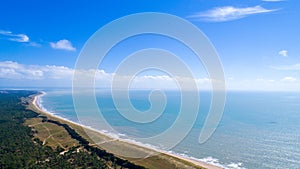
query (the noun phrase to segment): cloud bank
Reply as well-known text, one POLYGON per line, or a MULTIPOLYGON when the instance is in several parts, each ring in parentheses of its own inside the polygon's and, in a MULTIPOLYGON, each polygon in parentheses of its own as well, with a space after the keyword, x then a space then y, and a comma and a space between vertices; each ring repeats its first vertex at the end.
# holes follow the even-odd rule
POLYGON ((45 65, 47 66, 31 65, 25 65, 10 61, 3 61, 5 62, 0 62, 0 78, 3 79, 23 79, 32 80, 53 79, 71 79, 71 78, 73 74, 73 70, 69 68, 62 66, 54 66, 45 65))
MULTIPOLYGON (((9 86, 14 87, 72 87, 72 81, 75 70, 64 66, 48 65, 25 65, 10 61, 0 62, 0 86, 5 87, 9 86)), ((275 79, 264 78, 250 79, 237 79, 230 76, 226 82, 227 89, 232 90, 251 90, 274 91, 300 91, 300 84, 297 77, 289 76, 285 76, 275 79)), ((130 88, 133 89, 175 89, 180 89, 173 77, 166 75, 141 75, 136 77, 131 81, 130 88)), ((77 70, 80 76, 89 77, 93 77, 95 80, 95 88, 110 88, 114 77, 116 73, 109 73, 103 70, 77 70)), ((211 90, 211 82, 212 80, 206 77, 202 78, 192 79, 184 77, 176 77, 187 83, 196 82, 199 90, 211 90)), ((300 64, 279 67, 280 70, 300 70, 300 64)), ((122 84, 122 81, 118 82, 122 84)))
MULTIPOLYGON (((54 85, 56 86, 60 84, 64 87, 71 87, 72 85, 73 76, 75 71, 74 69, 63 66, 49 65, 28 65, 20 64, 16 62, 9 61, 0 62, 0 84, 5 85, 7 81, 13 81, 15 84, 20 85, 31 86, 38 83, 38 84, 43 87, 55 84, 54 85), (17 83, 22 80, 22 84, 17 83)), ((144 75, 140 76, 136 76, 132 81, 130 87, 136 89, 177 89, 178 87, 175 81, 172 77, 165 75, 157 75, 155 76, 144 75)), ((116 73, 108 73, 103 70, 76 70, 79 75, 86 77, 91 77, 95 78, 96 87, 106 88, 110 88, 114 77, 116 73)), ((200 89, 206 89, 210 88, 210 79, 207 78, 191 79, 183 77, 178 77, 188 83, 193 80, 197 84, 200 89)))

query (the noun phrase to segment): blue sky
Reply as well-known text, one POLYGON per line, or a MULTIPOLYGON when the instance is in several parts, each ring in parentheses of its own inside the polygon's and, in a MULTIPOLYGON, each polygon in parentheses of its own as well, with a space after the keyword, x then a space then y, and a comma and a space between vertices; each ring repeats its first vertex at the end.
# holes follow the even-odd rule
MULTIPOLYGON (((85 43, 93 33, 106 24, 120 17, 141 12, 160 12, 172 14, 188 20, 205 33, 215 47, 223 64, 227 88, 237 90, 300 90, 300 47, 300 22, 298 22, 300 15, 300 2, 296 0, 192 0, 181 1, 179 0, 167 1, 87 1, 58 1, 54 0, 48 1, 27 1, 5 0, 0 3, 0 85, 8 87, 49 86, 71 86, 72 72, 81 49, 85 43)), ((180 55, 180 46, 174 42, 153 36, 135 37, 123 43, 124 47, 117 47, 99 69, 99 83, 109 84, 109 78, 113 73, 114 67, 121 59, 122 54, 126 54, 145 47, 154 47, 167 49, 180 55)), ((196 77, 205 88, 207 82, 209 82, 203 68, 198 68, 198 64, 194 64, 191 60, 189 65, 194 71, 199 72, 196 77)), ((166 76, 151 72, 143 75, 141 83, 136 86, 145 86, 156 77, 149 76, 157 76, 161 79, 170 80, 166 76)), ((189 62, 184 53, 181 57, 189 62)))

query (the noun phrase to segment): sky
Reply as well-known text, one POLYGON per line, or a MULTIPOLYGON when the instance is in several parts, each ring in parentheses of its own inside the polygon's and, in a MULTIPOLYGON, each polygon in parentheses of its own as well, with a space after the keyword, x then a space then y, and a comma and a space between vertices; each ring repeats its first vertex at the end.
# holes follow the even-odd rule
MULTIPOLYGON (((87 40, 99 29, 105 25, 121 17, 132 14, 144 12, 159 12, 174 15, 187 20, 193 24, 205 34, 214 46, 223 66, 227 90, 300 91, 300 24, 299 20, 300 14, 300 1, 296 0, 177 0, 167 1, 139 0, 133 1, 123 0, 117 1, 113 0, 107 1, 62 1, 54 0, 37 1, 31 0, 25 1, 3 0, 0 7, 0 87, 71 87, 73 74, 77 59, 87 40)), ((210 80, 202 64, 197 61, 191 52, 181 44, 169 38, 155 35, 141 35, 124 40, 115 46, 103 61, 97 70, 96 81, 98 87, 109 87, 116 68, 125 57, 138 50, 146 48, 159 48, 171 51, 183 59, 194 73, 197 84, 203 89, 210 88, 210 80)), ((174 88, 174 82, 167 74, 157 71, 144 71, 133 82, 133 88, 174 88)))

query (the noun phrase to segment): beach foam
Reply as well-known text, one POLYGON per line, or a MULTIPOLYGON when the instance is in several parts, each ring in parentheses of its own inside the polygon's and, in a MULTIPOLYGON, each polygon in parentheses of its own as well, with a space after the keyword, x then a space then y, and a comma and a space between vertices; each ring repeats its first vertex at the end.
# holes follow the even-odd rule
POLYGON ((233 162, 229 164, 223 164, 219 162, 219 159, 214 158, 210 156, 205 158, 199 159, 197 159, 204 162, 210 164, 226 169, 247 169, 242 166, 243 165, 241 162, 235 163, 233 162))

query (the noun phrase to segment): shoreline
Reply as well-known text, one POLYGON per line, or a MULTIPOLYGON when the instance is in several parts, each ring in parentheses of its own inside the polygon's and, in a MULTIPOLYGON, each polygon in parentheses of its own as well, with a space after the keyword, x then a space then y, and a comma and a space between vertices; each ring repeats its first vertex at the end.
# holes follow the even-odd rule
POLYGON ((39 111, 37 113, 56 118, 64 122, 71 123, 71 124, 82 128, 84 131, 89 130, 96 133, 98 137, 106 137, 110 139, 125 143, 133 147, 139 148, 139 147, 149 152, 153 152, 156 154, 162 154, 188 162, 200 167, 204 167, 208 169, 222 169, 222 167, 207 163, 191 157, 186 157, 179 154, 177 154, 157 149, 156 148, 144 145, 141 143, 139 144, 138 142, 136 143, 132 141, 124 140, 126 139, 115 138, 112 136, 108 134, 84 125, 74 122, 70 120, 53 114, 45 110, 39 106, 37 102, 39 97, 41 97, 47 93, 44 92, 40 92, 32 96, 31 102, 35 109, 39 111))

